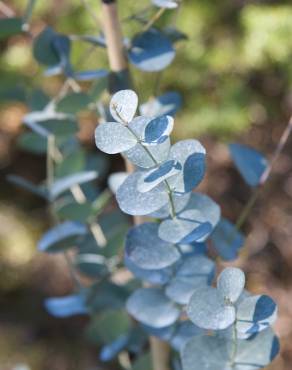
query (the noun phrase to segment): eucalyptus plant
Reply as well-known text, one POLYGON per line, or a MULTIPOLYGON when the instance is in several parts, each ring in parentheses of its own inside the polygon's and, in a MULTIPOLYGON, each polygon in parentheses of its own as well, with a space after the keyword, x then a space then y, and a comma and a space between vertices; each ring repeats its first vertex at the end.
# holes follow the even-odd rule
MULTIPOLYGON (((210 243, 221 260, 230 261, 236 259, 244 246, 245 241, 241 228, 258 195, 258 191, 270 175, 271 165, 261 154, 249 147, 237 144, 230 144, 231 157, 246 183, 253 189, 252 196, 235 224, 221 216, 220 207, 208 195, 193 191, 203 180, 206 169, 206 150, 200 142, 193 139, 183 140, 171 145, 170 136, 173 129, 175 114, 182 105, 180 93, 170 91, 158 96, 161 72, 173 62, 176 53, 175 43, 187 37, 174 26, 158 27, 153 25, 167 9, 178 9, 181 1, 169 0, 152 0, 149 7, 129 16, 127 20, 141 24, 141 31, 124 40, 125 52, 131 65, 141 71, 157 73, 153 97, 139 105, 137 94, 132 90, 119 88, 130 83, 103 68, 81 69, 84 54, 80 63, 72 61, 72 44, 90 45, 85 58, 97 47, 101 52, 108 47, 107 41, 102 33, 90 35, 64 35, 47 26, 34 40, 33 53, 36 61, 45 67, 44 76, 62 76, 64 82, 58 94, 51 98, 37 92, 31 100, 31 111, 22 120, 28 129, 19 139, 20 147, 47 156, 47 177, 43 183, 36 185, 15 175, 9 177, 11 181, 44 198, 49 204, 55 224, 38 242, 38 251, 49 253, 64 253, 75 283, 75 292, 64 297, 51 297, 45 300, 45 308, 54 316, 65 317, 77 314, 89 314, 91 319, 86 331, 88 337, 95 343, 102 344, 100 359, 107 361, 126 353, 127 362, 121 359, 122 368, 131 368, 128 353, 139 359, 145 348, 146 334, 168 342, 173 349, 171 361, 174 370, 254 370, 266 366, 279 352, 279 343, 270 326, 276 320, 277 310, 275 302, 266 295, 251 295, 245 289, 245 275, 240 269, 229 267, 223 270, 217 278, 217 288, 212 286, 216 273, 216 263, 209 257, 208 248, 210 243), (137 219, 143 217, 144 222, 135 224, 126 234, 124 254, 121 249, 128 222, 119 211, 109 212, 106 208, 110 200, 110 193, 92 182, 106 174, 105 157, 86 151, 76 137, 78 130, 78 113, 83 110, 91 111, 98 117, 99 123, 95 132, 95 141, 98 148, 106 154, 122 154, 123 158, 135 168, 133 173, 113 173, 108 180, 109 187, 116 195, 117 203, 123 212, 137 219), (125 267, 134 275, 135 280, 121 284, 115 282, 115 273, 125 267), (108 85, 115 92, 107 109, 102 94, 108 85), (128 313, 136 320, 130 320, 124 309, 125 305, 128 313)), ((29 1, 28 16, 0 21, 0 30, 5 37, 23 31, 27 33, 34 1, 29 1), (8 31, 3 31, 4 24, 9 25, 8 31)))
MULTIPOLYGON (((268 296, 253 296, 244 291, 245 275, 240 269, 230 267, 222 271, 217 280, 217 289, 211 286, 215 271, 215 264, 207 255, 206 241, 211 238, 219 252, 228 249, 227 258, 235 255, 242 242, 237 229, 228 221, 220 219, 220 207, 207 195, 192 191, 204 178, 206 151, 198 140, 183 140, 171 145, 170 138, 174 122, 171 116, 163 115, 151 117, 142 115, 135 117, 138 106, 138 97, 133 90, 122 90, 113 95, 109 107, 113 120, 98 125, 95 132, 96 145, 102 151, 109 154, 120 153, 137 168, 134 172, 123 177, 115 177, 116 199, 122 211, 133 216, 147 216, 147 221, 133 227, 129 230, 125 243, 125 264, 133 274, 144 282, 144 286, 133 292, 127 300, 126 309, 142 326, 146 332, 170 343, 174 350, 181 352, 182 370, 207 369, 258 369, 269 364, 279 351, 278 341, 269 326, 275 321, 277 308, 275 302, 268 296), (212 330, 211 336, 206 330, 212 330)), ((231 149, 242 174, 253 185, 258 183, 266 164, 260 155, 250 149, 233 145, 231 149), (241 161, 240 150, 251 154, 251 158, 247 155, 241 161)))

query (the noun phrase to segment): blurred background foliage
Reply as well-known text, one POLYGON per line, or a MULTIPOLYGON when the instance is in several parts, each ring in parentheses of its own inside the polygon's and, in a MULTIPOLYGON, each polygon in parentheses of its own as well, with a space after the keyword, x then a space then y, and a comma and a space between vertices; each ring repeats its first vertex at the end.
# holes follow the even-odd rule
MULTIPOLYGON (((178 118, 179 123, 176 129, 177 138, 193 136, 207 132, 223 137, 246 129, 253 123, 263 124, 268 118, 281 117, 285 108, 277 103, 276 97, 289 98, 292 75, 291 59, 292 29, 291 19, 292 13, 292 5, 283 1, 224 1, 216 2, 209 0, 185 1, 178 15, 173 19, 173 12, 169 11, 158 22, 159 26, 167 25, 171 22, 176 22, 178 28, 187 35, 188 40, 177 43, 177 56, 174 62, 163 74, 160 90, 172 89, 180 91, 184 98, 184 108, 178 118)), ((0 61, 2 80, 0 93, 2 100, 14 97, 21 102, 27 100, 29 89, 42 88, 45 93, 52 94, 58 81, 54 78, 44 78, 32 56, 30 39, 17 36, 9 40, 8 45, 4 45, 0 61)), ((80 0, 67 1, 37 2, 34 13, 32 34, 37 34, 46 23, 61 33, 75 35, 99 34, 94 18, 90 16, 80 0)), ((147 0, 137 2, 130 0, 119 3, 125 36, 131 37, 140 27, 136 20, 125 21, 127 17, 149 5, 147 0)), ((145 80, 144 73, 133 70, 135 88, 145 100, 151 94, 156 80, 155 73, 145 80)), ((104 49, 96 47, 85 61, 88 68, 106 67, 106 58, 104 49)), ((73 62, 78 60, 84 52, 84 44, 75 41, 73 49, 73 62)), ((22 0, 15 0, 13 5, 18 14, 22 14, 25 4, 22 0)), ((90 1, 98 19, 100 9, 98 2, 90 1)))
MULTIPOLYGON (((173 63, 162 74, 158 94, 168 90, 177 90, 183 95, 183 108, 176 117, 175 139, 200 137, 207 148, 211 159, 206 180, 203 188, 223 206, 223 214, 233 218, 247 198, 247 189, 242 185, 238 186, 239 176, 232 170, 220 141, 228 141, 237 136, 244 137, 244 141, 268 153, 272 152, 271 146, 276 143, 283 126, 277 123, 285 123, 292 107, 291 81, 292 77, 292 5, 290 1, 252 0, 183 0, 183 4, 176 18, 171 11, 166 11, 157 24, 162 27, 173 22, 189 38, 176 43, 177 54, 173 63)), ((5 181, 5 174, 16 172, 35 182, 43 180, 45 171, 45 158, 23 151, 19 139, 22 116, 32 107, 37 109, 58 92, 63 82, 61 77, 45 77, 32 55, 32 38, 27 35, 18 35, 0 41, 1 54, 0 59, 0 164, 1 178, 0 187, 2 204, 0 210, 0 295, 1 317, 0 364, 1 370, 67 370, 92 369, 91 365, 97 363, 97 356, 79 333, 84 325, 83 320, 58 320, 48 317, 42 306, 43 296, 69 293, 72 287, 69 273, 65 270, 62 258, 35 255, 36 242, 48 225, 48 215, 44 209, 44 202, 23 191, 17 190, 5 181)), ((266 259, 267 269, 276 270, 275 263, 282 267, 282 272, 276 271, 277 278, 292 266, 292 254, 288 249, 291 233, 288 229, 291 219, 292 176, 286 175, 291 169, 291 158, 284 154, 275 172, 283 177, 275 181, 261 200, 265 205, 250 222, 249 231, 256 225, 256 232, 249 242, 257 254, 267 242, 272 253, 263 255, 260 263, 254 258, 250 282, 264 269, 262 260, 266 259), (284 190, 282 195, 274 189, 284 190), (273 228, 279 226, 281 233, 273 228), (272 247, 278 244, 278 250, 272 247)), ((47 25, 62 33, 73 35, 99 35, 100 1, 88 0, 95 13, 89 13, 81 0, 53 0, 49 1, 37 1, 33 15, 31 33, 33 38, 47 25)), ((76 40, 73 44, 73 63, 80 64, 80 69, 107 68, 106 50, 96 46, 85 59, 81 57, 89 46, 76 40)), ((130 37, 142 28, 136 20, 125 21, 129 15, 150 5, 148 0, 120 0, 119 7, 125 36, 130 37)), ((157 81, 156 74, 144 74, 131 67, 135 88, 144 102, 153 94, 157 81)), ((79 136, 89 150, 94 150, 93 133, 96 123, 96 116, 82 111, 79 115, 81 129, 79 136)), ((6 3, 18 15, 22 15, 26 6, 25 0, 13 0, 6 3)), ((287 312, 279 325, 288 330, 287 322, 291 324, 291 312, 287 312)), ((121 162, 113 161, 111 169, 121 168, 121 162)))

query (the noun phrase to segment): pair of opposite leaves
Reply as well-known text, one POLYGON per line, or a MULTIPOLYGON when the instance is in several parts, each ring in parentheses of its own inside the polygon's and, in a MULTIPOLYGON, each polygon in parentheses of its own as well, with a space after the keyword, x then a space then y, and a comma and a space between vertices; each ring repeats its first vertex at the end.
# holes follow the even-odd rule
POLYGON ((170 148, 169 136, 173 127, 173 119, 169 116, 161 116, 153 119, 145 117, 137 117, 133 119, 138 105, 137 95, 132 90, 122 90, 115 94, 110 103, 110 110, 112 115, 117 122, 106 122, 99 125, 96 130, 95 136, 97 148, 105 152, 111 154, 122 152, 125 157, 138 167, 137 171, 129 176, 117 192, 117 199, 122 210, 126 213, 133 215, 146 215, 156 211, 168 203, 168 196, 165 186, 165 181, 167 181, 173 193, 174 203, 179 202, 179 198, 184 194, 191 192, 203 178, 205 170, 205 150, 197 140, 185 140, 177 143, 170 148))

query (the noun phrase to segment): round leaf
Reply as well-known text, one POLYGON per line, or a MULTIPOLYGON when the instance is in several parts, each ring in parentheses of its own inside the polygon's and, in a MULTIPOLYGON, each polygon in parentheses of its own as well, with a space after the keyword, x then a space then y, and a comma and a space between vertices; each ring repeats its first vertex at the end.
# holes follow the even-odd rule
POLYGON ((169 266, 175 263, 180 258, 180 254, 177 249, 173 244, 161 240, 158 236, 158 223, 145 223, 134 227, 129 232, 126 239, 125 250, 127 258, 140 268, 145 269, 161 269, 169 266))
POLYGON ((210 284, 214 275, 215 265, 213 261, 207 257, 203 255, 197 255, 195 256, 189 256, 184 258, 182 262, 179 266, 174 276, 171 281, 167 284, 165 292, 167 296, 176 302, 183 305, 188 304, 192 295, 196 289, 210 284))
POLYGON ((177 175, 181 170, 181 166, 180 163, 173 160, 170 160, 165 162, 158 167, 148 171, 144 172, 143 177, 142 175, 138 184, 138 191, 143 192, 141 193, 147 192, 151 190, 162 182, 163 182, 170 177, 177 175))
POLYGON ((225 329, 235 322, 235 308, 232 306, 225 305, 224 302, 218 294, 217 289, 210 287, 203 287, 197 289, 193 294, 190 300, 189 304, 187 308, 187 312, 188 316, 193 323, 198 326, 204 329, 217 330, 225 329))
POLYGON ((167 268, 157 269, 144 269, 138 266, 131 260, 125 255, 124 261, 125 265, 130 272, 137 278, 150 283, 153 284, 165 285, 170 279, 172 277, 173 271, 173 266, 165 267, 167 268))
POLYGON ((234 303, 236 302, 242 293, 245 285, 245 276, 242 270, 238 268, 230 267, 226 267, 220 274, 217 280, 217 286, 218 292, 224 300, 234 303))
POLYGON ((170 116, 162 116, 155 118, 150 121, 145 128, 144 136, 144 140, 145 144, 150 145, 155 145, 164 141, 168 138, 173 129, 174 119, 170 116))
MULTIPOLYGON (((176 243, 189 243, 194 241, 198 242, 202 242, 206 240, 219 220, 220 216, 220 208, 212 199, 205 195, 198 193, 193 193, 187 207, 182 211, 173 219, 167 219, 160 224, 159 231, 159 236, 164 240, 176 243)), ((169 178, 168 183, 173 179, 169 178)))
MULTIPOLYGON (((168 157, 170 146, 170 140, 166 139, 165 141, 157 145, 149 146, 145 149, 145 148, 141 143, 137 143, 133 148, 123 153, 125 157, 129 160, 135 165, 139 167, 146 168, 150 168, 155 166, 159 163, 164 162, 168 157)), ((144 139, 144 135, 146 126, 151 120, 151 118, 143 117, 139 116, 134 119, 129 125, 129 126, 135 133, 139 138, 142 142, 144 139)))
POLYGON ((133 215, 146 215, 155 211, 165 205, 168 201, 168 196, 165 190, 164 184, 159 185, 150 191, 146 193, 142 193, 138 191, 138 184, 143 173, 142 171, 137 171, 132 174, 130 174, 118 189, 116 196, 118 203, 122 211, 128 214, 133 215))
POLYGON ((191 192, 202 180, 204 176, 205 170, 205 156, 206 152, 204 148, 198 141, 189 139, 178 142, 171 147, 169 155, 169 159, 173 159, 178 161, 182 166, 182 171, 179 176, 169 180, 169 184, 175 192, 182 193, 191 192))
POLYGON ((170 325, 174 323, 178 318, 180 314, 180 310, 164 295, 163 291, 157 288, 140 288, 133 293, 129 298, 126 305, 128 311, 135 319, 144 324, 151 326, 155 328, 162 328, 170 325))
POLYGON ((143 33, 136 35, 132 41, 132 46, 129 52, 129 59, 132 64, 139 69, 146 72, 155 72, 160 71, 167 67, 173 60, 175 56, 175 51, 172 46, 168 38, 166 37, 159 31, 154 29, 151 29, 143 33))
POLYGON ((130 90, 121 90, 114 94, 110 102, 110 112, 113 118, 118 122, 123 123, 127 123, 131 122, 134 117, 138 106, 138 96, 134 91, 130 90))
POLYGON ((261 331, 267 328, 274 323, 277 317, 277 305, 269 296, 265 295, 257 295, 248 297, 242 300, 238 306, 237 313, 237 330, 241 333, 248 336, 261 331))
POLYGON ((122 124, 118 122, 106 122, 98 125, 95 131, 95 138, 96 146, 102 151, 108 154, 115 154, 129 149, 133 147, 137 144, 137 140, 135 136, 129 131, 127 127, 122 124))

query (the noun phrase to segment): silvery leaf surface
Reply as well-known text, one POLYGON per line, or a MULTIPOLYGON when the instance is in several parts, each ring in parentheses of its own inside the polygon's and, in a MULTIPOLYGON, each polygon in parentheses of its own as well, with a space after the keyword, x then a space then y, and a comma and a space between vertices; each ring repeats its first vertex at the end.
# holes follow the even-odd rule
POLYGON ((138 185, 140 178, 144 175, 143 171, 136 171, 128 176, 118 189, 116 195, 117 200, 120 208, 124 212, 131 215, 147 215, 159 209, 165 205, 168 201, 168 196, 165 190, 165 186, 166 185, 162 184, 158 186, 146 193, 142 193, 138 191, 138 185))
POLYGON ((166 297, 161 289, 157 288, 140 288, 133 293, 129 298, 126 303, 127 311, 137 320, 142 323, 150 326, 156 328, 162 328, 170 325, 174 323, 178 318, 180 314, 180 311, 173 302, 166 297))
POLYGON ((193 323, 198 326, 204 329, 217 330, 225 329, 234 323, 235 319, 235 310, 233 306, 229 305, 225 305, 224 302, 218 294, 217 289, 210 287, 203 287, 195 290, 191 298, 187 308, 187 312, 188 316, 193 323))
POLYGON ((165 161, 168 157, 170 146, 170 140, 168 139, 159 144, 145 147, 142 143, 143 142, 145 129, 149 122, 151 122, 152 118, 140 116, 137 116, 129 125, 129 127, 141 141, 132 148, 124 152, 123 151, 123 155, 131 162, 135 165, 142 168, 152 168, 165 161))
POLYGON ((115 172, 110 175, 108 179, 108 185, 111 191, 112 191, 115 195, 118 189, 125 180, 129 174, 126 172, 115 172))
POLYGON ((169 159, 177 160, 181 164, 183 168, 181 173, 178 178, 170 179, 169 183, 174 192, 180 193, 184 193, 191 192, 202 180, 204 176, 205 172, 205 162, 206 152, 204 147, 196 140, 189 139, 187 140, 183 140, 178 142, 171 147, 169 154, 169 159))
POLYGON ((245 298, 238 304, 237 313, 237 328, 238 332, 249 336, 253 334, 261 331, 266 329, 276 321, 277 315, 277 306, 273 299, 266 295, 256 295, 245 298))
POLYGON ((147 192, 151 190, 155 187, 169 178, 175 176, 179 174, 182 168, 179 162, 172 160, 170 160, 163 163, 158 167, 148 171, 145 171, 138 184, 138 191, 143 192, 141 193, 147 192))
POLYGON ((231 267, 227 267, 222 271, 218 277, 217 282, 217 288, 219 293, 223 299, 235 303, 238 299, 242 293, 245 285, 245 276, 242 270, 238 268, 231 267))
POLYGON ((121 90, 114 94, 110 102, 110 112, 113 118, 118 122, 123 123, 127 123, 131 122, 135 115, 138 105, 138 97, 136 93, 132 90, 121 90))
POLYGON ((106 122, 98 125, 95 131, 95 141, 97 148, 104 152, 108 154, 116 154, 127 150, 133 147, 137 144, 137 139, 128 129, 124 124, 117 122, 106 122))
POLYGON ((134 264, 143 269, 161 269, 170 266, 179 260, 180 254, 174 244, 169 243, 162 240, 158 237, 158 223, 144 223, 142 224, 131 228, 126 237, 125 249, 125 253, 128 259, 134 263, 134 264))
MULTIPOLYGON (((182 194, 178 195, 173 193, 172 196, 175 211, 178 213, 184 209, 188 203, 190 199, 191 195, 191 193, 182 194)), ((169 217, 171 213, 171 208, 169 203, 168 203, 160 209, 148 215, 151 217, 157 218, 161 218, 161 219, 169 217)))
POLYGON ((153 119, 146 125, 143 137, 143 144, 146 145, 156 145, 165 141, 169 136, 173 129, 174 121, 174 119, 170 116, 159 116, 153 119))

